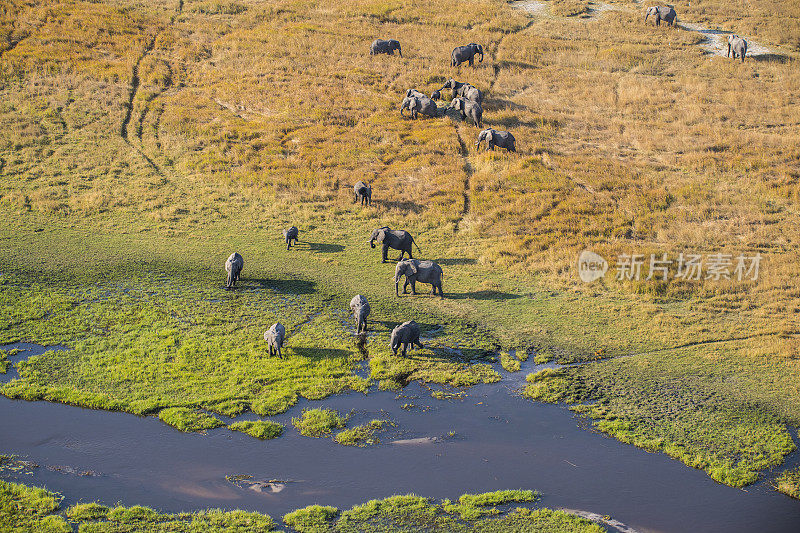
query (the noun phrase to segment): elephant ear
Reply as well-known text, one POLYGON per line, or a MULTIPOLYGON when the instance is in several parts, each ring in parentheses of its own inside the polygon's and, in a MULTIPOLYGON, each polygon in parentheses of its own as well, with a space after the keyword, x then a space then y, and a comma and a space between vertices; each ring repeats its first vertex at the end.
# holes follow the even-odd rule
POLYGON ((384 229, 380 229, 378 233, 377 241, 381 243, 384 241, 386 235, 386 231, 384 229))
POLYGON ((493 131, 489 130, 486 133, 485 138, 487 142, 492 143, 493 143, 494 139, 493 131))
POLYGON ((414 262, 409 262, 408 264, 410 271, 411 269, 412 274, 416 275, 418 271, 417 267, 414 262))

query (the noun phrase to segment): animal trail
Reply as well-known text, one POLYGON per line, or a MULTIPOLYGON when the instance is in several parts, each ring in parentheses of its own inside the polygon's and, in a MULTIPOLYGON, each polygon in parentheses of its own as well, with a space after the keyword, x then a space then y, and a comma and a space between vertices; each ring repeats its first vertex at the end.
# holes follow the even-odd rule
POLYGON ((128 128, 133 111, 133 104, 140 84, 139 71, 139 67, 142 61, 149 53, 153 49, 155 42, 155 37, 152 37, 144 49, 137 61, 132 70, 131 86, 130 88, 126 114, 122 123, 120 133, 123 138, 128 142, 128 128))
POLYGON ((467 143, 465 142, 457 125, 455 125, 456 135, 459 145, 459 152, 463 159, 463 168, 465 176, 463 183, 463 206, 459 218, 455 221, 454 231, 458 231, 461 222, 465 216, 469 214, 470 210, 470 199, 471 177, 474 173, 474 169, 469 160, 469 152, 467 143))

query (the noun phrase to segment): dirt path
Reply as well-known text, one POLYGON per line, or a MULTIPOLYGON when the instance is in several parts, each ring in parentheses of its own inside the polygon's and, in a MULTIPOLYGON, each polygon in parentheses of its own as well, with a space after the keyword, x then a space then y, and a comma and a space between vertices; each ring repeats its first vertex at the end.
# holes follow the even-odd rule
MULTIPOLYGON (((727 54, 727 36, 734 33, 730 31, 710 29, 700 24, 685 22, 679 22, 678 26, 687 31, 693 31, 701 34, 706 38, 698 45, 704 50, 711 55, 725 57, 727 54)), ((766 47, 743 36, 748 45, 746 57, 771 55, 777 53, 766 47)))

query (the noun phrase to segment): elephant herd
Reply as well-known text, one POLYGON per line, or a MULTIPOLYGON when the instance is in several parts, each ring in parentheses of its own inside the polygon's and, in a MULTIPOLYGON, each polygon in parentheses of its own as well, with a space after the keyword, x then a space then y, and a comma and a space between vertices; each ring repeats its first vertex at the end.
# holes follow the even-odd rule
MULTIPOLYGON (((410 233, 404 230, 392 230, 387 225, 374 230, 369 241, 371 247, 375 249, 375 242, 382 244, 382 263, 386 263, 389 248, 401 251, 395 270, 395 292, 398 297, 400 279, 405 276, 403 294, 407 294, 407 289, 410 284, 412 294, 416 294, 416 282, 431 284, 432 294, 444 297, 442 285, 443 270, 435 261, 414 259, 412 252, 412 245, 419 248, 410 233), (404 259, 406 253, 409 257, 404 259)), ((391 347, 395 356, 402 345, 402 355, 405 356, 409 346, 417 345, 422 348, 419 338, 420 333, 419 326, 412 320, 394 327, 391 337, 391 347)), ((361 335, 365 334, 367 327, 367 318, 372 310, 364 295, 355 295, 349 304, 354 318, 356 334, 361 335)), ((279 322, 275 322, 264 334, 264 338, 269 348, 269 355, 282 358, 282 348, 286 335, 285 327, 279 322)), ((233 252, 227 259, 224 266, 227 274, 226 289, 233 290, 241 275, 244 265, 243 257, 237 252, 233 252)), ((359 181, 354 187, 356 198, 371 204, 371 186, 359 181)), ((299 231, 297 227, 293 226, 281 232, 289 250, 292 242, 298 243, 299 231)))
MULTIPOLYGON (((416 119, 419 114, 431 117, 443 116, 450 109, 456 109, 460 114, 462 119, 469 119, 477 127, 482 127, 483 110, 482 105, 485 96, 480 90, 468 83, 457 81, 451 78, 447 80, 441 88, 433 92, 430 97, 415 89, 408 89, 401 104, 400 110, 401 116, 404 116, 404 110, 409 110, 412 119, 416 119), (452 92, 452 99, 448 107, 440 110, 434 100, 443 99, 442 92, 449 88, 452 92)), ((496 130, 489 128, 481 131, 475 144, 476 148, 480 147, 481 142, 486 141, 486 149, 491 151, 495 147, 504 148, 510 152, 516 152, 516 142, 514 136, 509 132, 496 130)))
MULTIPOLYGON (((676 12, 672 6, 652 6, 647 9, 644 21, 647 22, 648 17, 653 16, 655 20, 655 25, 660 26, 662 20, 669 26, 674 26, 677 16, 676 12)), ((727 52, 726 57, 733 56, 733 59, 737 59, 737 55, 743 63, 747 52, 748 45, 747 41, 739 36, 731 33, 727 38, 727 52)))

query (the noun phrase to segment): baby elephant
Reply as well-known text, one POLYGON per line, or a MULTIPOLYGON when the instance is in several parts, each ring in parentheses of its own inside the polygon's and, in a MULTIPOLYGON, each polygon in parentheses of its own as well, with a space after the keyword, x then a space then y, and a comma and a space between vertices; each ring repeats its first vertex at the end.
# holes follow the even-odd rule
POLYGON ((371 205, 371 197, 372 191, 371 184, 366 184, 362 181, 358 181, 354 186, 354 204, 360 200, 362 206, 365 205, 371 205))
POLYGON ((456 109, 460 112, 462 119, 469 118, 474 123, 476 127, 481 127, 482 121, 482 108, 480 104, 464 97, 458 97, 453 99, 447 109, 456 109))
POLYGON ((285 338, 285 329, 283 325, 278 322, 272 325, 264 334, 264 339, 268 344, 270 358, 277 353, 278 357, 282 359, 281 349, 285 338))
POLYGON ((228 275, 227 276, 226 289, 231 290, 240 276, 240 274, 243 268, 243 258, 239 253, 235 252, 228 257, 225 263, 225 269, 228 275))
POLYGON ((492 129, 485 129, 479 133, 477 142, 475 144, 478 150, 482 141, 487 141, 487 150, 493 150, 494 146, 505 148, 511 152, 516 152, 515 139, 513 135, 506 131, 499 131, 492 129))
POLYGON ((287 244, 287 250, 289 250, 293 240, 296 246, 298 241, 299 231, 297 227, 293 226, 289 228, 284 230, 283 230, 282 234, 284 239, 287 244))
POLYGON ((404 289, 403 294, 407 294, 407 288, 410 283, 412 294, 416 294, 415 285, 417 281, 432 285, 432 294, 435 295, 438 289, 440 297, 443 297, 442 284, 443 272, 441 267, 435 262, 428 260, 406 259, 398 262, 396 266, 395 278, 396 294, 399 297, 399 281, 402 276, 406 277, 404 284, 404 289))
POLYGON ((395 356, 397 352, 402 344, 402 356, 406 356, 408 347, 415 344, 420 348, 424 348, 419 339, 420 331, 418 324, 414 320, 406 322, 394 328, 391 335, 391 348, 395 356))
POLYGON ((398 40, 389 40, 377 39, 372 42, 370 49, 370 55, 384 54, 393 55, 395 50, 397 50, 401 58, 402 56, 401 46, 398 40))
POLYGON ((371 309, 365 297, 361 295, 355 295, 350 302, 350 307, 356 321, 356 334, 364 333, 366 330, 366 320, 371 311, 371 309))
POLYGON ((734 59, 737 59, 737 53, 743 63, 747 52, 748 44, 746 40, 742 38, 737 35, 729 35, 727 39, 728 47, 727 56, 729 58, 732 53, 734 59))

